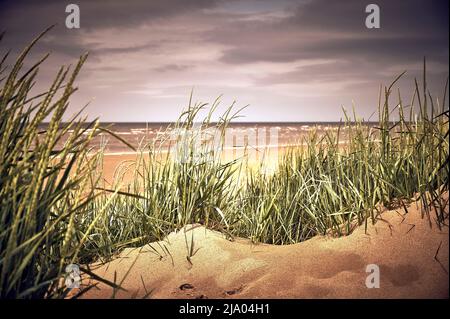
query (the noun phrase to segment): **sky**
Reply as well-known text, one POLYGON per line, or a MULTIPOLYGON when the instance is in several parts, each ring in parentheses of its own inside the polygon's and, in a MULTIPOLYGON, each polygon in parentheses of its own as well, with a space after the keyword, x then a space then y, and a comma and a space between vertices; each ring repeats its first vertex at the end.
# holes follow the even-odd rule
POLYGON ((400 1, 378 0, 349 0, 341 1, 319 0, 153 0, 65 1, 61 0, 9 1, 0 0, 0 30, 7 32, 0 46, 0 55, 10 49, 12 57, 17 55, 34 37, 51 24, 57 24, 33 49, 25 65, 31 65, 47 52, 52 54, 41 68, 35 91, 45 91, 61 65, 74 64, 82 53, 89 52, 89 56, 76 83, 79 89, 70 101, 68 116, 89 102, 86 112, 90 120, 98 117, 104 122, 162 122, 175 120, 187 104, 192 90, 194 101, 211 102, 221 94, 222 110, 235 100, 237 107, 248 105, 239 121, 253 122, 264 121, 306 122, 311 121, 338 121, 343 117, 342 107, 351 111, 353 106, 358 117, 375 121, 380 85, 388 85, 400 72, 408 71, 398 84, 405 101, 409 101, 414 89, 414 77, 421 81, 424 55, 427 61, 427 78, 431 94, 442 99, 449 68, 449 0, 416 0, 400 1), (380 9, 380 29, 368 29, 365 24, 367 4, 376 3, 380 9), (80 7, 80 28, 68 29, 65 25, 67 14, 64 9, 72 2, 80 7))

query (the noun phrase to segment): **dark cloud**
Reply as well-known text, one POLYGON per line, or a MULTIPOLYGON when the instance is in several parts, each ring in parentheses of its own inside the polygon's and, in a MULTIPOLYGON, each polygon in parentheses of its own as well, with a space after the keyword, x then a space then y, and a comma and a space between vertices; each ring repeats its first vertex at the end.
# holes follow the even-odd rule
POLYGON ((404 78, 408 81, 420 73, 421 60, 425 55, 430 66, 430 80, 436 81, 439 87, 448 72, 449 41, 448 0, 373 1, 381 7, 381 30, 370 30, 365 27, 365 6, 372 1, 358 0, 335 1, 323 0, 216 0, 142 0, 128 1, 118 0, 100 1, 88 0, 72 1, 81 7, 81 28, 69 30, 65 26, 65 7, 69 2, 54 0, 0 1, 0 29, 8 31, 1 45, 0 54, 8 47, 16 54, 34 37, 51 24, 58 24, 34 49, 30 57, 31 63, 47 52, 53 53, 41 71, 43 77, 51 80, 59 64, 73 63, 83 52, 90 51, 90 56, 79 78, 81 105, 92 97, 96 97, 99 113, 111 114, 108 120, 142 120, 141 113, 161 119, 162 114, 176 114, 178 110, 171 109, 169 104, 177 104, 196 86, 196 91, 213 98, 222 92, 259 107, 254 116, 263 115, 271 119, 282 119, 283 110, 289 119, 301 105, 302 113, 297 118, 305 121, 305 109, 312 116, 321 115, 315 106, 323 104, 330 119, 340 113, 339 106, 354 98, 365 105, 362 110, 367 113, 373 97, 375 102, 379 84, 388 82, 407 67, 414 69, 404 78), (123 105, 138 111, 125 114, 121 111, 123 105), (274 103, 284 106, 272 110, 274 103), (334 102, 338 109, 333 113, 334 102))
POLYGON ((225 28, 221 27, 210 31, 207 37, 209 41, 214 41, 228 46, 220 60, 230 64, 249 63, 258 61, 275 62, 290 62, 300 60, 326 58, 343 59, 360 58, 368 60, 394 63, 400 61, 416 61, 424 56, 435 61, 444 62, 448 60, 448 1, 428 1, 424 0, 402 1, 377 1, 381 9, 381 29, 367 29, 364 24, 366 15, 365 10, 366 2, 357 0, 337 1, 314 0, 298 6, 291 16, 275 21, 238 21, 225 28))
POLYGON ((317 59, 340 59, 349 60, 353 59, 387 63, 385 62, 393 63, 401 61, 415 62, 420 60, 425 56, 434 61, 445 63, 448 59, 448 42, 441 38, 423 37, 406 38, 401 36, 390 38, 359 38, 347 39, 349 38, 305 42, 301 41, 282 42, 262 40, 256 39, 243 45, 237 45, 231 49, 224 50, 221 60, 227 63, 236 64, 242 63, 267 62, 291 62, 300 60, 317 59))
POLYGON ((365 10, 366 6, 371 3, 375 3, 380 7, 382 27, 378 32, 384 34, 405 34, 424 35, 433 32, 444 32, 448 31, 448 12, 449 2, 445 0, 415 0, 401 1, 383 0, 371 1, 351 0, 342 1, 312 0, 299 5, 295 11, 293 16, 284 22, 288 25, 294 25, 306 30, 321 30, 329 32, 344 31, 357 32, 370 34, 378 30, 368 30, 364 27, 364 23, 366 15, 365 10))
MULTIPOLYGON (((135 0, 131 1, 115 0, 102 1, 98 0, 82 0, 74 1, 80 8, 80 22, 83 34, 74 29, 68 29, 64 26, 67 15, 65 8, 70 2, 56 0, 34 1, 34 0, 0 1, 0 30, 6 30, 5 45, 14 49, 22 47, 28 43, 38 34, 49 26, 56 24, 52 32, 52 37, 41 47, 43 51, 51 47, 55 51, 72 56, 93 48, 82 43, 86 33, 107 28, 115 28, 119 29, 136 28, 143 24, 157 23, 161 20, 193 11, 214 7, 217 1, 203 0, 169 0, 159 1, 135 0)), ((99 50, 103 53, 124 52, 133 48, 112 48, 99 50)), ((135 51, 149 47, 144 45, 134 47, 135 51)), ((104 42, 114 43, 114 39, 108 39, 104 42)))
MULTIPOLYGON (((167 0, 161 1, 133 0, 129 1, 117 0, 80 0, 72 2, 79 6, 82 18, 83 28, 134 27, 144 23, 150 23, 176 15, 196 10, 210 8, 216 6, 216 1, 212 0, 167 0)), ((28 29, 33 26, 37 26, 43 24, 64 23, 66 17, 65 8, 70 2, 55 0, 33 1, 16 0, 12 1, 2 1, 0 15, 0 19, 4 21, 10 18, 14 19, 15 23, 14 27, 22 26, 28 29)))
MULTIPOLYGON (((337 1, 319 0, 293 2, 289 7, 292 13, 283 19, 250 21, 239 19, 243 16, 238 12, 228 14, 228 19, 216 13, 217 19, 216 27, 212 24, 210 30, 203 33, 203 37, 206 41, 222 44, 228 47, 223 53, 222 62, 234 64, 262 61, 273 62, 290 62, 303 59, 363 57, 367 60, 377 59, 385 62, 389 58, 393 60, 416 59, 422 55, 441 62, 448 58, 448 0, 376 1, 381 9, 381 30, 369 30, 364 26, 366 1, 356 0, 337 1)), ((113 0, 107 1, 83 0, 75 2, 80 6, 83 34, 64 28, 66 2, 52 0, 45 1, 5 1, 0 4, 0 29, 5 29, 11 33, 12 37, 7 36, 5 40, 8 47, 22 47, 49 24, 58 23, 57 27, 52 31, 52 37, 40 47, 43 52, 49 50, 73 57, 84 51, 92 51, 96 54, 124 53, 150 49, 155 50, 160 44, 146 43, 128 47, 114 47, 114 38, 104 40, 109 43, 109 47, 83 43, 83 37, 91 30, 98 30, 104 28, 138 28, 142 23, 151 24, 174 16, 216 7, 221 1, 196 0, 132 1, 113 0)))

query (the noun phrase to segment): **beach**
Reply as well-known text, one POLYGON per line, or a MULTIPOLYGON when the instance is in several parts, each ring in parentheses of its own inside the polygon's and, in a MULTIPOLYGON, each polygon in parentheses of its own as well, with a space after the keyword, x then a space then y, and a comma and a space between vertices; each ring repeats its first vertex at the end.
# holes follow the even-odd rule
MULTIPOLYGON (((151 299, 143 305, 155 313, 216 317, 220 310, 213 303, 231 307, 220 315, 281 316, 280 309, 301 315, 307 312, 302 299, 449 299, 449 153, 448 4, 417 0, 413 5, 387 1, 369 5, 358 0, 341 3, 321 0, 257 1, 114 1, 109 5, 88 0, 66 5, 46 0, 31 4, 0 1, 0 113, 0 299, 151 299), (296 299, 285 302, 270 299, 296 299)), ((344 300, 341 308, 311 302, 314 315, 324 312, 363 315, 344 300)), ((401 302, 402 314, 423 306, 415 300, 407 306, 401 302)), ((364 304, 365 310, 387 312, 387 308, 364 304)), ((435 310, 440 301, 427 302, 423 309, 435 310)), ((130 313, 138 308, 109 305, 130 313)))
MULTIPOLYGON (((384 211, 373 226, 370 221, 366 232, 364 225, 359 226, 348 236, 337 238, 328 235, 315 237, 301 243, 282 246, 254 243, 246 239, 228 237, 218 232, 209 230, 201 225, 190 225, 170 234, 162 241, 154 242, 139 248, 126 248, 110 262, 102 265, 90 265, 95 274, 112 282, 118 283, 126 290, 114 289, 101 282, 88 281, 96 286, 88 291, 82 298, 296 298, 448 298, 449 240, 448 226, 439 229, 433 221, 433 211, 430 212, 431 224, 427 217, 422 215, 423 211, 419 202, 411 202, 408 207, 384 211), (365 283, 368 275, 367 266, 375 264, 380 268, 380 288, 368 288, 365 283)), ((448 192, 443 199, 448 211, 448 192)))

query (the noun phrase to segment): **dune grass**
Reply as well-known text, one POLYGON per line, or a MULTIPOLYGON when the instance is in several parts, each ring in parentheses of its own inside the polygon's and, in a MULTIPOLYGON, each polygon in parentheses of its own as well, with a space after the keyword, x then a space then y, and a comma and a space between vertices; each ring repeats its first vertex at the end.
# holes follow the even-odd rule
POLYGON ((170 232, 191 223, 200 223, 231 236, 245 237, 257 242, 288 244, 300 242, 319 234, 346 235, 356 226, 376 221, 376 215, 385 207, 400 205, 414 196, 420 197, 425 208, 422 214, 438 227, 446 227, 448 215, 440 196, 448 190, 449 156, 449 114, 445 99, 435 101, 428 92, 425 77, 421 87, 415 82, 413 100, 405 106, 399 94, 393 97, 393 89, 400 76, 380 93, 378 126, 373 127, 361 120, 346 118, 337 132, 328 132, 322 135, 315 130, 301 142, 305 146, 288 149, 273 173, 250 169, 245 157, 226 162, 220 157, 221 149, 208 143, 198 145, 198 137, 213 128, 219 137, 219 146, 223 146, 223 137, 228 124, 240 114, 233 105, 222 114, 218 123, 212 123, 211 118, 218 108, 219 98, 211 105, 189 102, 188 108, 170 128, 170 132, 191 132, 175 136, 184 143, 173 143, 171 147, 180 157, 176 159, 159 151, 171 141, 157 140, 139 147, 135 162, 121 165, 111 186, 102 179, 103 150, 93 151, 91 140, 100 133, 113 134, 96 121, 86 124, 80 112, 67 122, 62 121, 71 96, 75 90, 74 81, 86 59, 84 54, 73 70, 62 67, 48 91, 31 97, 31 91, 40 67, 46 56, 29 69, 23 72, 24 60, 41 34, 18 58, 11 68, 6 67, 7 55, 0 62, 0 298, 40 298, 65 297, 69 291, 63 282, 65 266, 71 263, 86 264, 93 261, 109 259, 125 247, 136 247, 162 238, 170 232), (209 113, 204 119, 198 115, 209 106, 209 113), (125 174, 132 174, 131 182, 126 182, 125 174), (42 130, 42 123, 49 118, 50 122, 42 130), (395 111, 397 120, 393 121, 391 116, 395 111), (344 134, 346 142, 341 144, 344 134))
MULTIPOLYGON (((286 244, 300 242, 318 234, 325 234, 328 230, 340 236, 350 233, 355 223, 361 224, 375 221, 375 217, 382 209, 402 200, 407 201, 419 192, 424 204, 431 203, 424 194, 431 194, 434 204, 443 205, 438 199, 443 191, 448 190, 448 112, 442 108, 433 111, 428 115, 417 90, 415 96, 419 103, 419 116, 412 122, 413 112, 406 120, 401 99, 395 102, 396 110, 392 110, 390 104, 391 86, 385 89, 384 101, 380 108, 380 119, 377 127, 373 128, 361 121, 346 121, 337 133, 327 133, 320 138, 315 131, 304 141, 307 147, 293 149, 285 155, 275 174, 268 177, 257 175, 249 179, 246 189, 249 194, 244 194, 242 198, 245 221, 238 226, 237 234, 259 241, 277 244, 286 244), (346 130, 347 142, 343 145, 339 144, 341 132, 346 130), (398 111, 397 121, 391 121, 390 113, 398 111), (439 115, 435 116, 437 110, 439 115)), ((442 206, 438 206, 438 215, 426 217, 435 220, 439 228, 447 217, 442 206)))
MULTIPOLYGON (((167 155, 162 161, 157 143, 142 146, 132 166, 123 166, 116 174, 115 184, 124 183, 125 170, 134 176, 124 190, 126 194, 117 196, 98 226, 96 237, 90 244, 93 253, 106 248, 100 256, 111 256, 119 247, 138 246, 161 239, 169 232, 190 223, 199 223, 233 236, 249 238, 256 242, 279 244, 290 244, 300 242, 320 234, 331 233, 335 235, 349 234, 355 226, 375 222, 377 215, 385 208, 406 203, 417 194, 425 206, 424 215, 439 227, 443 226, 448 216, 440 199, 442 193, 448 190, 448 111, 445 107, 445 95, 441 103, 432 99, 425 85, 421 91, 416 81, 413 100, 405 106, 399 94, 392 103, 392 89, 401 76, 380 93, 379 120, 375 127, 361 120, 351 119, 344 113, 345 119, 337 132, 329 131, 322 135, 315 131, 301 141, 304 146, 291 148, 284 155, 273 173, 249 169, 245 157, 226 163, 218 155, 198 162, 198 154, 214 153, 209 145, 200 151, 194 141, 198 136, 193 135, 184 143, 187 160, 180 162, 167 155), (429 216, 430 205, 436 206, 436 216, 429 216), (394 112, 397 120, 391 120, 394 112), (340 144, 344 135, 346 142, 340 144)), ((206 104, 190 104, 173 128, 191 128, 194 122, 201 123, 200 127, 208 131, 214 124, 221 133, 227 127, 233 106, 228 109, 218 124, 210 123, 211 113, 215 111, 218 102, 214 101, 208 117, 195 119, 206 104)), ((100 205, 107 199, 99 197, 100 205)))
POLYGON ((74 221, 87 213, 88 209, 97 195, 96 185, 98 180, 93 173, 98 163, 100 156, 89 156, 92 139, 101 132, 97 121, 87 123, 85 118, 77 114, 69 121, 62 121, 71 96, 75 91, 74 81, 87 57, 83 55, 74 67, 61 67, 49 89, 35 95, 30 94, 35 83, 39 68, 48 56, 44 57, 26 71, 22 71, 26 56, 48 29, 26 47, 12 66, 6 66, 8 53, 0 61, 0 228, 0 298, 48 298, 65 296, 68 290, 61 283, 66 265, 75 261, 82 245, 82 238, 87 237, 88 231, 81 232, 74 221), (41 129, 45 119, 50 119, 45 129, 41 129), (63 147, 56 146, 63 141, 63 147))

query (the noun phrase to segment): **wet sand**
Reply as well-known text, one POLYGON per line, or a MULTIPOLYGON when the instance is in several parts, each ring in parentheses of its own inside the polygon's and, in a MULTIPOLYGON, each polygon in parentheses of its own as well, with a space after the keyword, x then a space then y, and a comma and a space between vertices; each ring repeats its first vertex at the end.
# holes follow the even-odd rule
MULTIPOLYGON (((150 159, 148 153, 143 152, 143 154, 131 152, 122 153, 118 152, 119 153, 105 153, 103 161, 103 168, 102 175, 107 183, 111 183, 116 179, 113 177, 121 174, 126 170, 123 181, 126 183, 133 181, 133 171, 136 166, 136 160, 141 157, 148 163, 150 159)), ((247 155, 249 167, 255 169, 259 168, 260 163, 264 158, 264 163, 263 168, 268 171, 273 170, 284 153, 289 147, 283 147, 285 148, 280 148, 263 151, 254 151, 249 155, 247 155)), ((235 150, 233 151, 227 151, 222 153, 221 158, 224 163, 240 158, 245 154, 240 150, 235 150)), ((157 160, 163 162, 167 156, 166 151, 157 156, 157 160)))

